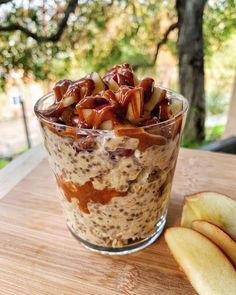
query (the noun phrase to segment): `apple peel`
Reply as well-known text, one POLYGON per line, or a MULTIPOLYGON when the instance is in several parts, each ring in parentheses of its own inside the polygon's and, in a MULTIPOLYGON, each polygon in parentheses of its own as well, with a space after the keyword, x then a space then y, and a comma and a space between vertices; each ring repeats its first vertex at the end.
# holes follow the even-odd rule
POLYGON ((191 195, 185 197, 185 204, 183 208, 182 216, 181 221, 181 226, 187 227, 191 228, 191 222, 198 219, 212 222, 230 234, 234 239, 236 236, 236 202, 229 197, 219 193, 213 192, 201 192, 191 195))
POLYGON ((227 255, 234 265, 236 265, 236 243, 233 238, 219 227, 216 225, 210 222, 202 220, 196 220, 192 222, 192 228, 205 236, 214 243, 227 255))
POLYGON ((234 267, 217 246, 201 234, 189 228, 177 227, 173 227, 166 230, 165 235, 165 239, 175 259, 183 270, 197 292, 201 295, 224 295, 235 294, 236 286, 236 273, 234 267))

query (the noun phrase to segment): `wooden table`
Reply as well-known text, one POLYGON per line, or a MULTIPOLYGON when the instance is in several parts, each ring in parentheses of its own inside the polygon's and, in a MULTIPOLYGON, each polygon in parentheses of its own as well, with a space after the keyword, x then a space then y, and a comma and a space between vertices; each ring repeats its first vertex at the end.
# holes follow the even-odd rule
MULTIPOLYGON (((102 295, 135 294, 150 295, 154 294, 177 295, 189 295, 196 294, 185 276, 179 269, 168 249, 163 237, 144 250, 132 255, 112 257, 99 255, 87 250, 76 241, 67 230, 60 206, 56 196, 55 182, 43 153, 32 153, 16 166, 13 170, 10 166, 1 172, 0 185, 6 193, 0 201, 0 295, 68 295, 81 294, 102 295), (21 170, 23 176, 21 181, 17 172, 21 170), (42 162, 36 160, 38 155, 43 158, 42 162), (17 180, 11 178, 17 175, 17 180), (26 175, 25 167, 29 173, 26 175), (9 187, 11 181, 13 188, 9 187)), ((236 156, 181 149, 171 197, 167 226, 179 225, 184 195, 203 190, 212 190, 222 192, 236 198, 236 156)))

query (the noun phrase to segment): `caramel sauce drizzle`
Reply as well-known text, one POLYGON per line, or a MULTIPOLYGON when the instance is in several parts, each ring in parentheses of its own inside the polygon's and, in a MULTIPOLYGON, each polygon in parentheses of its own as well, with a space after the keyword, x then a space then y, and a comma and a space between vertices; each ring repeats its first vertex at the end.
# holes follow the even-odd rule
POLYGON ((61 177, 57 177, 57 181, 58 185, 63 191, 68 201, 71 202, 73 197, 79 201, 79 209, 85 213, 90 213, 88 207, 88 203, 91 202, 99 203, 104 205, 105 204, 109 203, 112 198, 115 197, 120 196, 124 196, 128 193, 124 192, 119 192, 115 190, 106 188, 102 190, 98 190, 94 188, 92 183, 93 182, 89 181, 84 184, 80 186, 79 186, 74 183, 70 181, 64 181, 61 177))
POLYGON ((56 100, 59 101, 62 99, 68 88, 73 82, 74 81, 68 80, 64 79, 66 80, 61 80, 56 83, 53 89, 56 100))
POLYGON ((115 128, 115 134, 118 136, 125 136, 139 139, 139 143, 138 148, 140 151, 144 151, 149 147, 155 145, 165 145, 167 142, 166 138, 162 136, 158 135, 151 134, 147 132, 142 128, 133 127, 133 126, 125 128, 124 126, 120 126, 120 127, 115 128))
MULTIPOLYGON (((54 88, 54 92, 57 102, 42 114, 49 118, 52 122, 56 122, 54 127, 50 123, 44 122, 42 124, 47 126, 52 132, 64 137, 70 137, 78 139, 79 135, 73 127, 83 128, 98 129, 104 121, 111 121, 113 130, 117 136, 126 136, 139 139, 138 149, 142 151, 155 144, 160 145, 166 144, 166 140, 163 136, 151 134, 147 132, 143 128, 132 125, 125 119, 128 107, 132 107, 133 116, 139 118, 143 111, 144 103, 152 94, 155 81, 151 78, 146 78, 140 81, 138 86, 134 87, 134 75, 131 67, 128 63, 123 65, 116 65, 102 77, 105 83, 112 79, 121 87, 115 92, 108 90, 102 91, 96 95, 92 95, 95 88, 95 83, 89 75, 86 77, 74 82, 67 80, 59 81, 54 88), (62 107, 63 98, 70 98, 71 97, 74 99, 75 103, 68 107, 62 107), (56 124, 61 121, 67 125, 56 128, 56 124)), ((167 117, 167 107, 168 101, 163 101, 160 109, 160 113, 159 117, 167 117)))
POLYGON ((76 106, 76 109, 79 116, 82 122, 86 122, 87 126, 91 128, 98 129, 100 126, 102 122, 109 120, 112 122, 113 126, 117 124, 119 122, 117 114, 119 112, 120 108, 120 107, 116 100, 115 95, 112 91, 108 90, 104 92, 102 96, 99 95, 95 96, 86 97, 79 102, 76 106), (86 110, 90 110, 91 113, 85 117, 85 114, 86 110))
POLYGON ((132 88, 125 86, 121 86, 116 96, 117 98, 117 100, 122 107, 123 108, 126 110, 129 103, 131 103, 132 110, 134 114, 134 116, 138 118, 140 115, 140 109, 142 112, 143 108, 143 88, 139 87, 132 88), (137 105, 137 103, 140 103, 140 106, 137 105))
POLYGON ((109 80, 113 79, 119 86, 124 85, 134 86, 134 76, 132 68, 129 64, 125 64, 121 65, 115 65, 111 70, 107 71, 103 78, 104 82, 108 84, 109 80))
POLYGON ((69 80, 64 80, 60 81, 55 85, 54 89, 54 93, 56 100, 50 107, 46 110, 41 111, 42 114, 47 117, 52 117, 59 118, 66 107, 63 104, 63 100, 62 98, 72 97, 74 100, 74 102, 78 102, 83 98, 92 94, 92 93, 95 88, 95 84, 93 80, 87 78, 83 78, 79 80, 74 82, 73 82, 69 80))
POLYGON ((147 102, 148 100, 151 96, 152 95, 155 83, 154 79, 150 78, 144 78, 144 79, 140 81, 139 86, 140 87, 143 89, 143 94, 144 102, 147 102))
POLYGON ((87 96, 90 96, 95 88, 95 84, 93 80, 88 78, 83 78, 75 82, 69 86, 65 94, 64 93, 64 97, 73 97, 78 102, 83 98, 87 96))

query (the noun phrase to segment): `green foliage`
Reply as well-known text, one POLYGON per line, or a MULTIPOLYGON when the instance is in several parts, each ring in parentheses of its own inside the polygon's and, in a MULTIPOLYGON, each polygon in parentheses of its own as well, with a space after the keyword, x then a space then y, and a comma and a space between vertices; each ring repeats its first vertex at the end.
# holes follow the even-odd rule
POLYGON ((209 144, 210 142, 209 140, 199 141, 192 141, 190 142, 183 139, 181 142, 181 147, 193 149, 198 149, 204 146, 205 145, 209 144))
POLYGON ((196 149, 208 144, 218 139, 223 135, 225 127, 224 125, 215 125, 217 126, 210 127, 206 127, 206 139, 203 141, 193 141, 189 142, 189 141, 183 138, 181 144, 182 147, 190 148, 192 149, 196 149))
POLYGON ((235 0, 222 0, 214 1, 209 1, 205 11, 204 18, 204 24, 205 46, 205 53, 207 57, 211 57, 213 53, 220 49, 224 46, 224 42, 228 40, 232 34, 236 33, 236 20, 235 16, 236 10, 236 4, 235 0))
POLYGON ((232 85, 235 73, 236 63, 236 32, 229 40, 225 42, 223 49, 214 53, 212 57, 208 60, 205 72, 206 80, 206 108, 209 115, 222 114, 227 112, 229 106, 229 102, 232 91, 232 85))
MULTIPOLYGON (((6 33, 1 33, 0 46, 0 51, 3 53, 0 58, 0 70, 2 73, 2 79, 6 78, 11 69, 19 68, 23 69, 25 73, 32 72, 36 78, 41 80, 50 79, 57 79, 66 74, 72 69, 71 65, 77 64, 79 72, 91 70, 102 71, 115 63, 130 62, 134 64, 141 63, 149 63, 153 56, 155 49, 156 43, 163 33, 160 28, 163 19, 170 19, 170 22, 174 21, 176 14, 174 8, 174 1, 159 1, 151 0, 145 1, 139 0, 135 1, 115 0, 112 5, 107 5, 109 1, 94 0, 96 1, 80 1, 77 8, 76 12, 64 33, 61 41, 56 43, 40 43, 25 35, 24 33, 17 31, 6 33)), ((58 20, 64 15, 61 13, 65 8, 66 1, 57 1, 53 2, 48 0, 44 0, 44 7, 37 2, 27 0, 24 5, 19 2, 13 1, 3 7, 8 7, 4 13, 0 14, 1 25, 8 25, 14 23, 18 23, 39 35, 49 35, 55 32, 57 29, 58 20), (59 6, 60 13, 54 15, 55 11, 59 6), (45 27, 45 19, 51 21, 46 21, 45 27)))
POLYGON ((215 126, 206 128, 206 140, 211 141, 213 141, 219 138, 223 135, 225 127, 224 125, 217 125, 215 126))
MULTIPOLYGON (((59 42, 44 43, 38 42, 19 31, 0 33, 0 67, 1 79, 3 83, 11 69, 23 69, 25 73, 32 72, 37 80, 54 80, 73 73, 83 73, 92 70, 101 71, 111 66, 115 63, 129 62, 135 64, 147 64, 152 60, 157 42, 161 39, 167 27, 176 20, 175 1, 138 0, 134 1, 120 0, 108 1, 95 0, 91 1, 79 1, 75 14, 71 16, 68 26, 59 42)), ((26 0, 27 1, 13 1, 0 7, 0 26, 17 23, 38 34, 48 36, 55 33, 68 1, 64 0, 58 1, 46 0, 42 2, 26 0)), ((207 56, 211 56, 213 52, 223 46, 225 42, 235 31, 235 0, 220 0, 218 1, 209 1, 205 11, 204 28, 206 51, 207 56)), ((167 43, 167 49, 176 57, 176 32, 167 43)))
MULTIPOLYGON (((50 79, 51 76, 59 77, 65 75, 66 71, 68 74, 70 67, 70 60, 68 55, 65 50, 63 53, 63 47, 58 44, 49 44, 45 43, 39 44, 36 41, 27 39, 22 34, 16 33, 15 35, 8 44, 5 42, 0 42, 0 52, 2 52, 2 55, 0 55, 0 65, 2 73, 3 73, 2 78, 6 78, 8 73, 13 69, 23 69, 25 74, 30 72, 34 74, 35 78, 41 80, 50 79)), ((8 36, 4 36, 4 37, 8 39, 8 36)))
MULTIPOLYGON (((75 14, 71 15, 69 23, 60 41, 47 43, 38 42, 19 31, 7 32, 0 32, 0 89, 12 69, 22 69, 25 74, 33 73, 35 78, 41 80, 56 80, 66 76, 77 79, 90 71, 103 71, 117 63, 128 62, 132 64, 148 64, 152 61, 156 46, 170 24, 176 22, 175 1, 137 0, 94 0, 90 1, 80 0, 75 14)), ((207 64, 206 76, 207 84, 207 109, 209 114, 218 114, 226 111, 228 98, 231 88, 231 79, 234 74, 236 63, 236 47, 227 43, 230 38, 236 45, 236 20, 235 16, 236 6, 235 0, 208 0, 204 15, 204 27, 205 53, 207 64)), ((62 19, 65 8, 68 1, 64 0, 55 0, 33 1, 29 0, 19 1, 15 0, 0 6, 0 26, 5 26, 16 23, 41 36, 49 36, 57 31, 59 21, 62 19)), ((184 142, 185 146, 198 146, 206 143, 222 132, 222 128, 211 130, 207 129, 207 142, 199 143, 190 143, 184 142)), ((176 42, 177 32, 171 35, 165 47, 173 56, 177 57, 176 42)), ((156 70, 161 75, 161 69, 144 69, 146 74, 156 76, 156 70)))
MULTIPOLYGON (((0 39, 0 71, 1 75, 0 80, 3 86, 5 80, 12 69, 22 69, 26 75, 28 73, 33 73, 35 78, 41 80, 49 79, 54 79, 64 75, 70 71, 70 62, 68 49, 63 42, 53 43, 40 43, 30 37, 19 31, 15 31, 13 32, 1 32, 0 39)), ((42 21, 43 17, 42 10, 37 4, 31 5, 31 8, 27 9, 22 6, 21 7, 17 1, 5 5, 5 13, 0 14, 1 25, 7 26, 15 23, 19 24, 40 35, 42 35, 42 21)), ((56 28, 54 22, 46 27, 49 35, 56 28)))
POLYGON ((4 168, 9 162, 9 161, 2 159, 0 159, 0 169, 4 168))
POLYGON ((222 93, 219 92, 218 89, 214 89, 208 96, 206 101, 207 107, 206 107, 208 112, 213 115, 222 114, 226 111, 228 106, 226 96, 223 96, 222 93))

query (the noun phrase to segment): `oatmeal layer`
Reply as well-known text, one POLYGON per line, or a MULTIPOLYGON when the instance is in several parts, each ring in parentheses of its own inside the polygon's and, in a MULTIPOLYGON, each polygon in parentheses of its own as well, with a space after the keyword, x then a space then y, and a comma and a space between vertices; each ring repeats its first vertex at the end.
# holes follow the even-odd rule
POLYGON ((69 225, 75 234, 84 240, 96 245, 108 247, 121 247, 148 237, 156 231, 156 225, 163 214, 165 214, 171 187, 171 183, 175 164, 178 142, 170 140, 164 145, 159 146, 155 145, 142 152, 137 149, 138 145, 138 139, 126 137, 117 137, 111 131, 103 136, 94 136, 93 141, 92 148, 88 147, 84 149, 78 147, 80 139, 78 137, 78 142, 74 139, 60 136, 44 126, 43 130, 45 139, 45 144, 50 155, 49 159, 56 176, 62 178, 65 183, 71 182, 79 187, 91 181, 95 190, 112 189, 124 195, 117 195, 104 205, 99 202, 90 202, 87 204, 88 212, 83 212, 79 207, 79 201, 76 197, 69 200, 61 187, 60 190, 60 197, 69 225))

